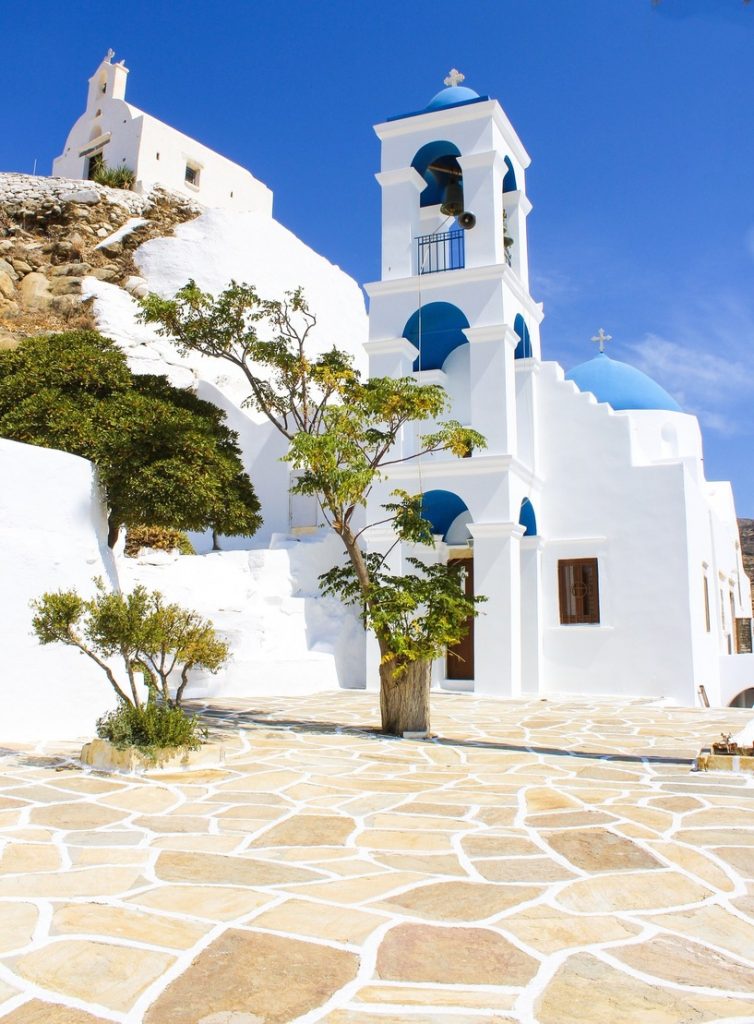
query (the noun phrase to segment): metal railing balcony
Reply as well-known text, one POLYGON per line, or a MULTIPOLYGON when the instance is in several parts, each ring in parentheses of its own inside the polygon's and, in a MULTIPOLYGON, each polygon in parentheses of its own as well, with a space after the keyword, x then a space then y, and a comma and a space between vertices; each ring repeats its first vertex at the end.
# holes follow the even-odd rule
POLYGON ((465 264, 464 230, 453 230, 448 232, 426 235, 417 237, 417 265, 419 274, 435 273, 463 268, 465 264))

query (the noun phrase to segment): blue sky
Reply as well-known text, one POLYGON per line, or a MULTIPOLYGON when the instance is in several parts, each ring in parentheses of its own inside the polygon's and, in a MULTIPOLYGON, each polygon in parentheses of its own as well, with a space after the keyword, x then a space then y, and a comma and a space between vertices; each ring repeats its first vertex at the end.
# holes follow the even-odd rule
POLYGON ((437 0, 431 5, 410 0, 368 0, 173 2, 134 0, 120 4, 23 0, 0 5, 0 94, 3 98, 0 169, 48 173, 73 121, 84 108, 86 81, 110 45, 131 69, 128 100, 248 167, 275 191, 275 216, 308 243, 363 283, 379 275, 378 143, 370 127, 391 114, 418 109, 438 90, 451 65, 465 72, 467 85, 499 99, 532 157, 526 188, 535 208, 529 219, 532 293, 545 304, 542 351, 568 368, 594 354, 590 338, 601 325, 614 337, 609 352, 648 371, 703 422, 707 478, 733 480, 739 515, 754 517, 754 478, 750 472, 754 427, 754 379, 751 350, 754 339, 754 4, 727 0, 588 0, 437 0))

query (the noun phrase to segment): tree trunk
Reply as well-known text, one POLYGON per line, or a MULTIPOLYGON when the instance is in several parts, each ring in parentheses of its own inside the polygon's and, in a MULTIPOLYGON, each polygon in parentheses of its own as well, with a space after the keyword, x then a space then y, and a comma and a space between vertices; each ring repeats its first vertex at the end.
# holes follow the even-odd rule
MULTIPOLYGON (((380 666, 380 699, 382 730, 385 734, 402 736, 404 732, 430 732, 430 703, 431 661, 418 661, 407 663, 404 671, 396 678, 394 674, 395 661, 385 659, 380 666)), ((370 584, 369 572, 363 554, 351 529, 346 525, 336 530, 343 540, 361 588, 366 598, 369 592, 370 584)), ((383 638, 377 637, 382 658, 389 652, 389 647, 383 638)))
POLYGON ((120 529, 120 524, 114 522, 111 518, 108 522, 108 540, 107 538, 108 547, 112 549, 118 540, 120 529))
POLYGON ((403 672, 396 678, 394 674, 394 662, 384 662, 380 667, 380 701, 382 724, 382 731, 387 734, 401 736, 406 732, 430 732, 430 699, 431 661, 416 661, 408 664, 403 672))
POLYGON ((221 549, 219 541, 219 534, 213 527, 212 532, 212 551, 220 551, 221 549))
POLYGON ((180 707, 182 702, 183 694, 189 682, 188 673, 191 666, 190 664, 185 664, 181 671, 181 682, 176 691, 174 702, 174 707, 180 707))

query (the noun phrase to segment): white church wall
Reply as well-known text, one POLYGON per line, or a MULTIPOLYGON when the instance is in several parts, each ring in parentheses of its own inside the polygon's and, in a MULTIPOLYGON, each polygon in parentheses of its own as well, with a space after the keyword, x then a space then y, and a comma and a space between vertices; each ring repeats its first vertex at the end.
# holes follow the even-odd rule
POLYGON ((706 486, 700 486, 698 477, 687 469, 684 478, 685 492, 684 510, 686 535, 688 539, 686 588, 688 596, 691 630, 690 643, 694 672, 694 691, 692 703, 702 703, 699 687, 703 686, 712 705, 721 703, 719 665, 720 652, 728 649, 722 622, 715 548, 709 505, 706 496, 706 486), (706 624, 709 616, 709 630, 706 624))
POLYGON ((701 479, 702 440, 697 418, 693 415, 662 410, 632 410, 619 413, 629 420, 631 443, 631 459, 637 466, 681 459, 688 460, 689 469, 701 479), (698 461, 698 467, 693 466, 698 461))
POLYGON ((538 416, 537 386, 538 368, 539 364, 533 359, 516 359, 514 363, 516 395, 516 420, 517 456, 521 462, 535 472, 537 471, 538 432, 537 428, 538 416))
POLYGON ((727 706, 743 691, 754 688, 754 654, 746 653, 733 656, 719 656, 719 704, 727 706))
POLYGON ((451 403, 450 412, 443 417, 457 419, 462 425, 470 425, 472 420, 470 386, 470 348, 468 344, 464 344, 455 349, 447 358, 444 365, 446 377, 444 385, 451 403))
MULTIPOLYGON (((681 467, 670 467, 666 470, 636 470, 633 482, 609 488, 610 495, 599 496, 596 481, 591 488, 595 516, 584 515, 584 537, 547 538, 542 558, 544 671, 544 690, 599 693, 618 692, 663 696, 682 703, 694 703, 694 693, 688 599, 686 589, 687 555, 684 531, 676 529, 683 520, 683 489, 680 485, 681 467), (594 557, 598 559, 600 624, 561 625, 558 588, 558 559, 594 557)), ((547 487, 547 503, 558 501, 558 488, 547 487)))
POLYGON ((86 178, 89 156, 86 151, 90 149, 93 141, 109 136, 101 148, 103 159, 111 168, 125 165, 136 172, 142 123, 138 117, 134 117, 134 109, 122 99, 103 98, 93 110, 88 110, 78 118, 69 133, 62 154, 53 161, 52 172, 54 176, 77 178, 86 178))
POLYGON ((146 190, 158 183, 181 193, 206 206, 228 208, 240 211, 257 211, 271 216, 273 197, 271 190, 252 176, 248 171, 186 135, 144 113, 141 117, 142 126, 137 166, 139 183, 146 190), (193 185, 186 181, 187 165, 197 172, 197 184, 193 185))
POLYGON ((543 627, 543 689, 602 693, 615 691, 666 696, 683 703, 694 703, 687 575, 688 559, 684 503, 684 465, 631 467, 629 421, 560 383, 552 364, 544 364, 541 379, 541 465, 545 484, 540 505, 534 509, 545 544, 542 556, 543 627), (562 625, 559 618, 558 559, 597 557, 599 563, 600 624, 562 625))
POLYGON ((92 578, 98 576, 111 583, 116 579, 113 561, 107 545, 107 523, 92 464, 74 455, 0 439, 0 476, 4 482, 0 494, 0 649, 2 653, 2 702, 0 706, 0 733, 4 740, 42 739, 48 737, 91 738, 98 717, 115 706, 116 700, 103 672, 82 654, 58 644, 41 646, 32 634, 30 601, 48 591, 75 588, 86 597, 93 592, 92 578))

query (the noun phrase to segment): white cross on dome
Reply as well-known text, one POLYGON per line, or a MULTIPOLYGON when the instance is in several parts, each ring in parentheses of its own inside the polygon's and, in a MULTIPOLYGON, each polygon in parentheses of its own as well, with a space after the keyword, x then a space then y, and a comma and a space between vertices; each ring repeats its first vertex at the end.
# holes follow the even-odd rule
POLYGON ((447 76, 444 80, 444 84, 447 86, 452 87, 458 86, 461 82, 465 80, 465 75, 460 72, 455 68, 452 68, 447 76))

